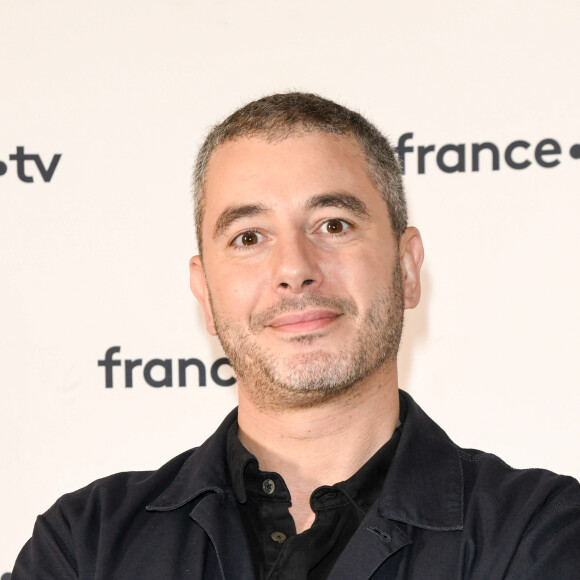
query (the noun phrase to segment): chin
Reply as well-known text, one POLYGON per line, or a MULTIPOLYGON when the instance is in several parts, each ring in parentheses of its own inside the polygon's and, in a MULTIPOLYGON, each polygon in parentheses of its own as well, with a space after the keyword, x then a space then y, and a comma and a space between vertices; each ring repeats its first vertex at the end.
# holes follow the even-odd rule
POLYGON ((287 391, 294 392, 332 392, 338 390, 343 390, 349 385, 355 382, 360 378, 358 370, 353 368, 351 362, 343 356, 322 351, 317 351, 285 358, 278 361, 274 368, 270 369, 267 373, 272 382, 287 391))

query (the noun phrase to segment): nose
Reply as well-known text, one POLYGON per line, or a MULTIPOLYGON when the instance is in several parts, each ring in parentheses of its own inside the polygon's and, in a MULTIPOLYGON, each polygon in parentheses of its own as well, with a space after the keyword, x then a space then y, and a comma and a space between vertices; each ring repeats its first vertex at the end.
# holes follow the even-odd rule
POLYGON ((322 284, 322 275, 319 252, 315 245, 304 236, 295 235, 287 238, 279 238, 276 242, 274 249, 271 255, 272 282, 276 291, 284 293, 302 293, 305 289, 314 290, 322 284))

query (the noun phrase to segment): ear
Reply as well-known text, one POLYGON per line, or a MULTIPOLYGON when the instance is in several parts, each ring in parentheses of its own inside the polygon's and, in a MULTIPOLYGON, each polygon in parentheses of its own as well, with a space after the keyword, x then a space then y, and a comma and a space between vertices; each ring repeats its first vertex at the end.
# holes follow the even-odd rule
POLYGON ((201 256, 197 255, 190 259, 189 265, 190 273, 190 288, 202 307, 204 313, 206 328, 210 334, 215 336, 217 333, 214 322, 210 301, 209 294, 202 263, 201 256))
POLYGON ((420 234, 417 228, 413 227, 408 227, 402 235, 399 244, 399 254, 402 271, 403 280, 402 282, 403 286, 405 309, 411 309, 417 306, 419 302, 421 293, 420 270, 424 256, 424 250, 420 234))

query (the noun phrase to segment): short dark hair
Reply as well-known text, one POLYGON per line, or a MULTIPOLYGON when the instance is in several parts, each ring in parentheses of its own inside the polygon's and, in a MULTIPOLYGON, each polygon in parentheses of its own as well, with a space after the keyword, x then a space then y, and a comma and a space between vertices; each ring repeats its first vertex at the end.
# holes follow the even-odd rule
POLYGON ((378 188, 386 202, 395 238, 399 239, 407 226, 407 206, 400 164, 387 138, 371 123, 360 114, 332 101, 310 93, 290 92, 267 96, 243 106, 211 130, 200 149, 195 164, 193 182, 195 225, 199 252, 202 253, 202 224, 205 206, 205 178, 207 166, 211 155, 217 147, 226 142, 245 137, 259 137, 273 142, 280 141, 292 136, 317 132, 353 137, 361 148, 368 166, 368 173, 371 180, 378 188))

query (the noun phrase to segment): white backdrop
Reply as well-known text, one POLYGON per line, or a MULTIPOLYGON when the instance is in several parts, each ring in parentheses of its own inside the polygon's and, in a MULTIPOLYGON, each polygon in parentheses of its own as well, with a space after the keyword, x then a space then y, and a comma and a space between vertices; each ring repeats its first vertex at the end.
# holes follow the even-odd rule
MULTIPOLYGON (((0 575, 10 570, 18 551, 32 531, 35 517, 62 495, 106 474, 126 469, 152 469, 207 437, 236 403, 235 387, 218 386, 210 375, 210 366, 224 354, 204 333, 201 314, 188 291, 188 259, 195 251, 189 195, 192 158, 208 127, 245 102, 268 93, 293 89, 317 92, 361 111, 397 142, 401 135, 412 132, 406 162, 411 221, 422 231, 426 251, 423 304, 408 315, 401 356, 401 383, 459 444, 493 451, 516 467, 541 466, 580 477, 579 366, 579 209, 580 143, 578 53, 580 4, 574 0, 391 2, 190 0, 73 1, 0 0, 1 108, 0 155, 0 306, 1 390, 0 575), (105 369, 97 364, 112 345, 122 348, 116 359, 170 359, 174 386, 155 388, 146 383, 142 366, 134 368, 133 388, 125 387, 124 367, 115 367, 112 388, 105 387, 105 369), (446 172, 435 162, 442 147, 465 144, 465 171, 446 172), (198 358, 207 369, 207 386, 201 387, 195 367, 188 368, 186 387, 178 387, 178 359, 198 358), (487 142, 497 146, 500 169, 492 170, 490 151, 481 153, 479 171, 473 171, 471 144, 487 142), (526 168, 511 168, 503 153, 517 140, 511 165, 531 161, 526 168), (424 156, 425 172, 419 174, 419 147, 436 146, 424 156)), ((439 155, 443 168, 458 166, 458 148, 439 155)), ((158 364, 149 377, 158 380, 165 373, 158 364)), ((232 375, 227 367, 220 367, 222 381, 232 375)))

